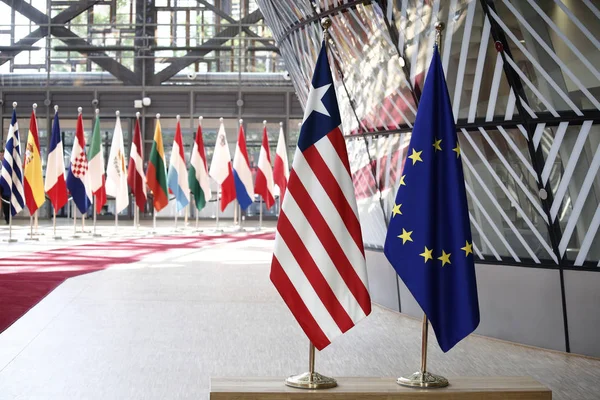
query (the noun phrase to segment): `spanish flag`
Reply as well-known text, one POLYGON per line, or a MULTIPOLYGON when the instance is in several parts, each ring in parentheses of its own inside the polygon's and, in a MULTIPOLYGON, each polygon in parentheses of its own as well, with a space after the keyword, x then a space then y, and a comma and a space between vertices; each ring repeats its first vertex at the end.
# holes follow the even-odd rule
POLYGON ((24 178, 25 200, 27 207, 32 215, 42 206, 45 201, 45 196, 42 169, 42 162, 40 154, 40 148, 35 111, 32 111, 26 149, 26 154, 24 164, 24 178))
POLYGON ((147 183, 153 195, 153 204, 156 211, 160 211, 169 204, 167 188, 167 176, 166 165, 160 121, 157 115, 154 139, 149 158, 146 175, 147 183))

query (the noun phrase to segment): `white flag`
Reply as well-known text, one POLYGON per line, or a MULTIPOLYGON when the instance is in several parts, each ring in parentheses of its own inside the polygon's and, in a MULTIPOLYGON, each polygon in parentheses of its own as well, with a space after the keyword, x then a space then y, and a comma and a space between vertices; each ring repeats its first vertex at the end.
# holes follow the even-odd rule
POLYGON ((124 152, 123 136, 120 121, 120 117, 117 115, 116 123, 111 146, 106 172, 106 194, 115 197, 116 203, 116 213, 123 211, 129 204, 129 199, 127 181, 127 173, 124 152))

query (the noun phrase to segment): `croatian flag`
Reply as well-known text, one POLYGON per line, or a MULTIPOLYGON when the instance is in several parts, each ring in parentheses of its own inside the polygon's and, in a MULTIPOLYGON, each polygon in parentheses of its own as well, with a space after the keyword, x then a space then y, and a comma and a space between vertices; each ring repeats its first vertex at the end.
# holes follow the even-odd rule
POLYGON ((68 201, 66 184, 64 175, 65 171, 63 149, 61 137, 58 113, 58 106, 55 106, 55 114, 52 129, 47 160, 46 174, 44 186, 46 192, 52 204, 55 211, 60 210, 68 201))
POLYGON ((270 278, 283 299, 314 346, 321 351, 334 339, 350 329, 371 312, 371 301, 368 289, 366 266, 361 231, 345 141, 341 129, 341 120, 324 42, 316 63, 302 125, 285 197, 278 222, 270 278))
POLYGON ((92 202, 92 195, 90 175, 88 168, 88 163, 85 150, 85 142, 82 115, 80 111, 78 118, 76 129, 76 134, 72 149, 70 167, 68 171, 66 182, 67 187, 71 194, 74 202, 81 213, 85 215, 92 202))
POLYGON ((237 199, 242 209, 246 210, 251 205, 254 200, 254 194, 252 176, 249 163, 243 126, 243 120, 239 120, 240 125, 237 144, 233 162, 233 172, 237 199))
POLYGON ((266 204, 266 208, 270 209, 274 203, 274 189, 273 172, 271 164, 270 152, 266 125, 266 121, 263 121, 264 126, 262 144, 259 156, 258 165, 258 169, 256 175, 255 192, 261 196, 266 204))
POLYGON ((179 116, 177 116, 177 122, 175 135, 170 158, 170 163, 168 173, 168 187, 171 193, 175 195, 177 206, 177 210, 179 211, 187 206, 190 200, 190 191, 188 181, 188 176, 183 146, 182 135, 180 125, 179 116))
MULTIPOLYGON (((20 147, 20 140, 17 121, 16 110, 13 109, 12 118, 8 133, 7 140, 0 179, 0 185, 5 196, 10 193, 11 216, 14 216, 22 210, 25 204, 24 200, 23 177, 22 165, 20 147)), ((16 102, 13 106, 16 107, 16 102)))

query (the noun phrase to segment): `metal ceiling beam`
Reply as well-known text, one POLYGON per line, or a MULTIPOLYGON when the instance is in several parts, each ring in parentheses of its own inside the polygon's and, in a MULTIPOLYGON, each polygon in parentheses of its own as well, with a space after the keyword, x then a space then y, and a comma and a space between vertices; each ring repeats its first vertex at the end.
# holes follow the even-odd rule
MULTIPOLYGON (((237 24, 239 22, 219 8, 211 4, 205 0, 197 0, 198 3, 203 5, 207 9, 211 11, 222 18, 233 24, 237 24)), ((261 38, 260 36, 253 32, 247 27, 243 27, 242 30, 252 37, 261 38)))
MULTIPOLYGON (((217 33, 214 37, 208 40, 199 46, 197 50, 190 51, 184 56, 180 58, 174 57, 170 59, 171 65, 159 72, 155 76, 154 83, 157 85, 169 79, 186 67, 195 62, 200 60, 207 54, 213 50, 206 48, 222 45, 239 33, 239 27, 231 25, 217 33)), ((263 16, 259 9, 239 20, 243 24, 254 24, 262 19, 263 16)), ((233 21, 237 23, 239 21, 233 21)))
MULTIPOLYGON (((36 15, 36 18, 43 16, 44 21, 39 22, 31 20, 40 26, 14 44, 18 49, 5 50, 0 53, 0 65, 2 65, 21 52, 28 50, 38 41, 48 35, 46 26, 41 25, 47 25, 47 16, 43 14, 34 8, 41 15, 36 15)), ((95 0, 87 1, 83 0, 69 7, 58 14, 51 20, 51 24, 65 24, 101 1, 95 0)), ((9 6, 14 7, 16 11, 23 13, 16 5, 22 6, 22 4, 26 4, 31 7, 29 4, 21 2, 17 0, 0 0, 9 6)))
MULTIPOLYGON (((112 74, 124 83, 130 85, 135 85, 139 83, 138 77, 131 71, 106 54, 101 47, 94 47, 84 53, 93 53, 95 57, 91 60, 108 72, 112 74)), ((42 26, 48 22, 48 18, 46 15, 22 0, 1 0, 32 21, 40 26, 41 33, 45 33, 43 37, 48 34, 47 27, 42 26)), ((63 26, 50 26, 50 33, 56 37, 68 46, 78 46, 76 47, 93 46, 89 42, 63 26)), ((98 1, 93 1, 82 0, 75 5, 70 7, 62 13, 53 18, 52 22, 56 24, 64 24, 94 5, 98 1), (67 15, 67 10, 70 10, 67 15)))

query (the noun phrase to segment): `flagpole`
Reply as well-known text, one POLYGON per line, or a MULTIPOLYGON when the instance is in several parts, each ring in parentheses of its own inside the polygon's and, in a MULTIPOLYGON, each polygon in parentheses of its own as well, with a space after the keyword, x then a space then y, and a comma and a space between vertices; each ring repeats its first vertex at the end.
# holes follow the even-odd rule
MULTIPOLYGON (((439 388, 448 386, 449 382, 445 377, 433 374, 427 372, 427 361, 428 339, 428 328, 429 322, 426 314, 424 314, 422 324, 421 362, 421 367, 420 371, 414 373, 408 377, 401 377, 396 380, 399 385, 410 387, 431 388, 439 388)), ((442 32, 444 28, 444 22, 438 22, 435 24, 436 34, 436 44, 440 51, 442 32)))
POLYGON ((9 236, 8 241, 9 243, 13 242, 17 242, 17 239, 13 239, 12 236, 12 190, 11 192, 11 202, 9 205, 9 236))
POLYGON ((96 195, 93 195, 93 232, 92 236, 99 236, 96 232, 96 216, 97 218, 96 201, 97 203, 96 195))
POLYGON ((196 232, 198 229, 199 215, 199 211, 197 205, 197 199, 195 195, 194 196, 194 204, 196 205, 195 216, 195 226, 196 232))
POLYGON ((262 196, 260 196, 260 201, 259 205, 260 209, 259 214, 259 226, 258 230, 261 230, 262 228, 262 221, 263 211, 262 213, 263 203, 262 196))
POLYGON ((34 212, 34 217, 35 233, 37 235, 39 234, 38 227, 38 210, 36 210, 35 214, 34 212))
MULTIPOLYGON (((220 194, 218 189, 217 194, 217 201, 216 220, 216 231, 219 231, 219 222, 220 204, 220 194)), ((220 187, 219 188, 220 190, 220 187)))

